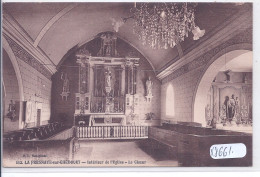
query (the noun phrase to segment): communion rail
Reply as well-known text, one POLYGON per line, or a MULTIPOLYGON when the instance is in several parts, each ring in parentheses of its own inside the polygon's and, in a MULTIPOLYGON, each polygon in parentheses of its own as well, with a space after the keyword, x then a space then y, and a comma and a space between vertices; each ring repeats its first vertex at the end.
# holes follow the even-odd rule
POLYGON ((148 138, 148 126, 101 126, 83 127, 80 126, 76 127, 76 136, 77 138, 92 139, 139 139, 148 138))

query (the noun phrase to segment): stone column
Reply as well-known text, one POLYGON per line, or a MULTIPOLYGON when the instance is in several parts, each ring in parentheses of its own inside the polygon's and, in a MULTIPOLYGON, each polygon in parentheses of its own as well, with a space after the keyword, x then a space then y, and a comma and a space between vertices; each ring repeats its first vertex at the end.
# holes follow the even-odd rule
POLYGON ((93 68, 94 70, 93 65, 94 64, 89 63, 89 85, 88 83, 89 87, 89 93, 93 93, 94 81, 94 73, 93 68))
POLYGON ((121 95, 123 95, 124 97, 125 93, 125 65, 121 65, 122 71, 121 75, 122 73, 121 80, 121 95))

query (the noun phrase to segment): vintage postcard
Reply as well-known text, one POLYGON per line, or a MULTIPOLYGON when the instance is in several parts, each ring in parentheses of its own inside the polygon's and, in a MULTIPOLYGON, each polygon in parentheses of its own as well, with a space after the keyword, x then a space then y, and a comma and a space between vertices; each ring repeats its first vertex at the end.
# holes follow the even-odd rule
POLYGON ((1 111, 2 133, 3 167, 253 167, 252 141, 253 131, 253 76, 253 3, 249 2, 232 3, 202 2, 40 2, 2 2, 2 54, 1 58, 2 70, 2 107, 1 111))

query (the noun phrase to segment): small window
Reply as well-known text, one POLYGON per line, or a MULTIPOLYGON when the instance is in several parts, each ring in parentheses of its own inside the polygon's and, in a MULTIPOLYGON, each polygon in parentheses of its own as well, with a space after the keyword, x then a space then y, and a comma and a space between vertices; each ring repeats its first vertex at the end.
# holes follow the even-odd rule
POLYGON ((172 84, 168 85, 166 93, 166 116, 174 116, 175 112, 175 111, 174 107, 175 109, 174 100, 175 102, 174 97, 174 90, 172 85, 170 85, 172 84))

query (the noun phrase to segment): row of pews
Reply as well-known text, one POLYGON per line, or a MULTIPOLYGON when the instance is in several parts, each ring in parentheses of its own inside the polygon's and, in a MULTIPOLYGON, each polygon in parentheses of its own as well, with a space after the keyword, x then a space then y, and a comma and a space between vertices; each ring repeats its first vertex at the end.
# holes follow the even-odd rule
POLYGON ((196 126, 182 123, 168 124, 169 123, 156 127, 149 127, 148 136, 150 140, 157 142, 156 144, 162 144, 165 146, 167 146, 170 151, 175 153, 174 157, 177 157, 180 166, 252 166, 252 135, 250 134, 239 132, 222 130, 218 129, 208 128, 195 125, 196 126), (242 143, 246 146, 247 152, 245 157, 241 158, 219 159, 220 160, 213 159, 210 155, 210 149, 212 145, 221 144, 232 144, 234 143, 242 143))
POLYGON ((5 140, 10 141, 8 142, 21 141, 28 141, 39 140, 43 140, 48 138, 60 132, 65 129, 65 127, 63 123, 57 122, 53 122, 55 123, 51 123, 44 125, 36 127, 28 128, 10 132, 4 135, 5 140))

